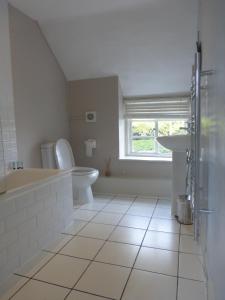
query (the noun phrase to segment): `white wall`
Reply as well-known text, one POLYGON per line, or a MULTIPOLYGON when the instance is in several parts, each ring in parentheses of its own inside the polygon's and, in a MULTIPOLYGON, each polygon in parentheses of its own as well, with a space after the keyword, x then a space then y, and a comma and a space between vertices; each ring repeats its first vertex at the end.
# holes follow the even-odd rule
POLYGON ((54 4, 54 9, 48 15, 44 11, 41 15, 41 5, 36 5, 38 9, 33 5, 21 0, 14 0, 16 5, 19 5, 37 17, 46 36, 66 75, 69 80, 74 80, 109 76, 119 74, 124 95, 142 95, 170 93, 189 90, 192 64, 196 37, 197 19, 197 0, 162 0, 146 1, 136 0, 134 5, 127 5, 111 11, 104 10, 101 6, 109 7, 109 1, 97 8, 95 13, 89 13, 91 9, 85 8, 85 0, 83 6, 83 11, 87 13, 79 16, 81 1, 65 1, 64 9, 60 13, 58 3, 54 4))
POLYGON ((4 172, 4 168, 8 169, 10 162, 17 159, 16 135, 14 109, 13 92, 11 67, 10 42, 9 31, 8 8, 7 1, 3 0, 0 0, 0 122, 1 120, 0 126, 2 127, 2 131, 0 135, 0 177, 4 172), (1 145, 2 140, 3 141, 4 153, 1 145), (5 162, 3 159, 3 152, 4 156, 5 162))
POLYGON ((23 161, 26 167, 41 167, 40 144, 46 141, 53 141, 61 137, 69 138, 69 124, 66 104, 67 92, 67 83, 64 76, 39 27, 37 23, 14 8, 10 6, 10 25, 12 52, 12 60, 14 87, 16 126, 17 130, 18 156, 19 160, 23 161))
MULTIPOLYGON (((72 81, 69 86, 70 93, 69 100, 71 121, 72 143, 75 159, 77 165, 94 167, 100 170, 101 174, 103 174, 107 158, 111 157, 111 169, 113 177, 114 176, 157 178, 171 178, 171 162, 145 161, 119 160, 119 139, 123 140, 123 136, 119 136, 119 102, 122 98, 121 90, 119 84, 119 80, 117 76, 103 78, 72 81), (86 157, 84 143, 88 139, 96 139, 97 143, 97 148, 94 152, 93 157, 86 157), (97 111, 97 123, 85 123, 85 111, 97 111)), ((120 126, 122 124, 120 118, 120 126)))

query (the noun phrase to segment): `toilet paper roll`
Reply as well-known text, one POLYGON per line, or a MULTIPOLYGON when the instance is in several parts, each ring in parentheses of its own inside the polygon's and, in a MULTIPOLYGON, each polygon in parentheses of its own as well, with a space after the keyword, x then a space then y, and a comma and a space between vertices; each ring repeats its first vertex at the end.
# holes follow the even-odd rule
POLYGON ((92 157, 93 153, 93 149, 91 145, 89 144, 88 146, 86 143, 86 156, 88 157, 92 157))
POLYGON ((86 155, 88 157, 92 157, 93 155, 93 149, 96 148, 96 140, 92 139, 88 139, 90 140, 85 141, 86 155))

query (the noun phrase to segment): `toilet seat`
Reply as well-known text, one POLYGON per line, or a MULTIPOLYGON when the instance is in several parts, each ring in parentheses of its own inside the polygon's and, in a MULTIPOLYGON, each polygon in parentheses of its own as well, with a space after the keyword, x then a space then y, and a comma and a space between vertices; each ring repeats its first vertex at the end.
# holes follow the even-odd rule
POLYGON ((92 174, 96 172, 97 170, 92 168, 82 167, 74 167, 72 171, 73 175, 79 176, 83 176, 92 174))

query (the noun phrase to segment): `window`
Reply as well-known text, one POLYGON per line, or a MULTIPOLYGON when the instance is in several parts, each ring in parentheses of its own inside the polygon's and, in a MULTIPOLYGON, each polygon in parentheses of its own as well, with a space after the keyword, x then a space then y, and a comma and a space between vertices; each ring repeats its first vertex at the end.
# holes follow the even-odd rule
MULTIPOLYGON (((123 104, 124 122, 124 126, 119 126, 124 128, 124 150, 120 151, 122 159, 125 155, 125 158, 139 157, 145 159, 144 157, 156 157, 171 158, 171 151, 165 148, 157 142, 157 137, 167 135, 186 134, 186 131, 181 129, 181 127, 187 127, 186 123, 190 115, 190 103, 189 96, 184 94, 176 95, 167 95, 143 97, 134 97, 124 98, 123 104)), ((123 142, 121 142, 120 148, 123 142)))
POLYGON ((152 156, 167 157, 171 157, 171 151, 165 148, 157 142, 157 137, 160 136, 180 134, 185 134, 186 132, 179 128, 186 127, 185 120, 151 120, 147 119, 139 120, 132 119, 127 121, 127 127, 126 125, 127 130, 126 135, 127 139, 126 146, 127 146, 126 153, 129 156, 152 156))

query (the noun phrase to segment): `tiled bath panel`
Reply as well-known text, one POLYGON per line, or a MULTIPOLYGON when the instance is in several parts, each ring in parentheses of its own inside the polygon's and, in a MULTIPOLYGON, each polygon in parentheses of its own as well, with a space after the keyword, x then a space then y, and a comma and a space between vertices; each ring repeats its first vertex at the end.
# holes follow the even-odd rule
POLYGON ((201 257, 192 235, 192 226, 180 226, 175 220, 168 218, 168 214, 159 218, 154 214, 156 210, 160 210, 163 202, 164 209, 168 210, 170 205, 169 201, 162 201, 155 199, 143 199, 135 197, 126 198, 118 195, 107 199, 101 209, 97 204, 105 197, 98 195, 91 205, 80 206, 74 213, 74 222, 70 227, 63 231, 58 242, 43 249, 41 258, 20 270, 13 276, 14 282, 11 288, 7 288, 5 295, 0 300, 10 299, 15 300, 40 300, 40 294, 43 299, 54 300, 102 300, 106 299, 117 300, 187 300, 190 294, 192 300, 206 300, 205 293, 205 284, 201 262, 201 257), (152 215, 144 217, 140 206, 151 207, 152 215), (134 216, 129 214, 131 206, 134 216), (190 263, 198 260, 198 265, 190 263), (104 210, 107 205, 110 210, 104 210), (196 278, 196 274, 202 275, 196 278), (82 214, 82 210, 87 212, 82 214))
POLYGON ((72 223, 73 215, 72 185, 71 174, 62 175, 49 179, 47 183, 38 183, 30 189, 16 192, 8 193, 2 196, 0 203, 0 284, 13 272, 20 269, 24 264, 36 255, 51 242, 57 239, 60 233, 64 231, 67 226, 72 223))

